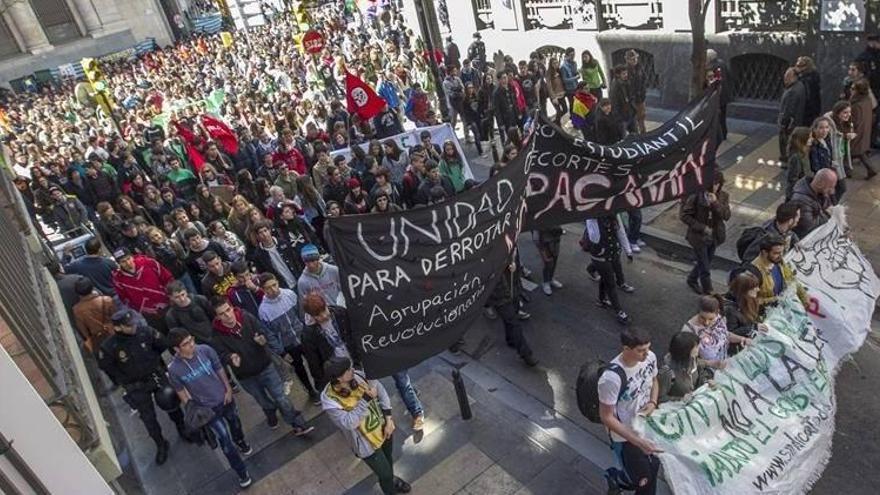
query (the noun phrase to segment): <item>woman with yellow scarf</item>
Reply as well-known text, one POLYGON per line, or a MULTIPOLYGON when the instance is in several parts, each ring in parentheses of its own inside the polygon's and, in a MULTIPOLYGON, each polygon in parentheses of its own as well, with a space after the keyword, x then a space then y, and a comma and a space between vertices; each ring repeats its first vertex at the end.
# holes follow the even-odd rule
POLYGON ((375 380, 367 380, 362 373, 353 369, 351 360, 346 357, 332 357, 324 365, 324 377, 329 380, 321 395, 321 405, 331 420, 342 432, 348 441, 356 457, 362 459, 378 477, 383 494, 409 493, 412 489, 408 483, 394 475, 392 449, 395 425, 392 419, 390 399, 382 384, 375 380))

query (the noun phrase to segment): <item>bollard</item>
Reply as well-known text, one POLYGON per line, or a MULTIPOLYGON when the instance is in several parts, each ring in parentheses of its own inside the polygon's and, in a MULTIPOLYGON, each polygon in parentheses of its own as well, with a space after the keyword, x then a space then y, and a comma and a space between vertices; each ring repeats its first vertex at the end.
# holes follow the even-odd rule
POLYGON ((460 373, 457 369, 452 371, 452 377, 455 390, 461 413, 462 419, 467 420, 471 419, 472 414, 464 383, 460 373))

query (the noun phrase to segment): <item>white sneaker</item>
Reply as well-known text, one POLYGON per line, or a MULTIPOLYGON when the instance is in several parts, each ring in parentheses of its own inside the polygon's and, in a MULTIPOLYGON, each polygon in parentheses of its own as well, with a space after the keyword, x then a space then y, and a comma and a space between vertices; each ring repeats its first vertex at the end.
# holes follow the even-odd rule
POLYGON ((550 282, 551 287, 555 289, 561 289, 563 286, 563 284, 557 280, 556 281, 555 279, 550 282))
POLYGON ((646 242, 641 239, 639 239, 636 241, 636 245, 637 245, 640 247, 644 247, 647 245, 646 242))
POLYGON ((630 246, 633 253, 641 253, 642 250, 641 249, 637 244, 634 244, 630 246))
POLYGON ((551 296, 553 292, 550 283, 543 283, 542 285, 543 291, 547 296, 551 296))

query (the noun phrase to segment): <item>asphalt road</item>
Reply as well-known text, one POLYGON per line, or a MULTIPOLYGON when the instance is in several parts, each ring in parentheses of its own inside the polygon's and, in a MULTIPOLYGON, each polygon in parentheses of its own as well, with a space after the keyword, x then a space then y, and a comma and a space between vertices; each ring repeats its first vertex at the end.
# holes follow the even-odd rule
MULTIPOLYGON (((545 404, 549 415, 554 410, 566 416, 603 440, 607 438, 603 430, 580 416, 575 403, 574 385, 579 367, 589 357, 611 358, 618 352, 620 327, 611 311, 595 307, 599 286, 586 276, 587 257, 576 244, 582 228, 573 224, 563 238, 557 277, 565 286, 549 297, 537 289, 530 293, 531 301, 526 308, 533 316, 526 324, 526 335, 540 363, 536 369, 525 368, 512 350, 505 346, 500 321, 480 320, 467 334, 465 351, 545 404)), ((880 459, 877 419, 880 414, 880 402, 871 391, 880 390, 880 348, 870 339, 854 359, 844 363, 837 378, 838 411, 832 458, 822 478, 813 489, 814 494, 852 494, 875 493, 880 483, 880 472, 876 468, 880 459)), ((636 324, 646 329, 654 336, 654 351, 660 357, 665 354, 670 338, 695 311, 696 297, 683 282, 689 265, 683 260, 661 255, 648 248, 631 264, 624 263, 625 278, 638 289, 631 295, 621 294, 622 305, 636 324)), ((520 242, 522 263, 535 273, 535 281, 540 277, 540 262, 529 235, 523 235, 520 242)), ((717 280, 726 280, 726 274, 718 272, 714 274, 717 288, 723 286, 717 280)))

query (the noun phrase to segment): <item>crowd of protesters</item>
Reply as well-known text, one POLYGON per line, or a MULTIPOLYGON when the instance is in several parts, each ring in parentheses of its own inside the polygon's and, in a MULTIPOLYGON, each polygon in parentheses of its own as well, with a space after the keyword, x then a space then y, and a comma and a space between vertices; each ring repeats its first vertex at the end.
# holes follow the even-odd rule
MULTIPOLYGON (((288 397, 293 370, 313 403, 320 404, 377 476, 384 493, 407 493, 410 485, 394 475, 391 448, 395 426, 386 389, 362 376, 324 223, 328 217, 412 209, 442 201, 475 185, 454 141, 434 142, 430 131, 421 131, 419 143, 403 150, 392 138, 407 127, 426 128, 447 119, 483 157, 500 142, 502 152, 493 173, 520 154, 524 127, 534 111, 551 113, 552 121, 606 146, 646 129, 646 74, 635 49, 608 76, 590 52, 567 48, 560 59, 534 52, 527 61, 490 62, 478 33, 463 53, 450 37, 444 49, 429 52, 389 1, 366 16, 333 3, 312 17, 327 46, 313 57, 296 45, 297 21, 281 14, 228 46, 218 37, 197 37, 128 62, 105 63, 108 87, 117 105, 111 120, 75 90, 74 81, 15 96, 5 102, 4 135, 12 153, 15 182, 35 220, 49 233, 70 237, 86 232, 85 257, 64 259, 57 276, 74 275, 71 315, 85 347, 140 416, 157 446, 157 463, 166 462, 169 445, 157 423, 153 401, 169 413, 184 440, 218 444, 245 487, 252 483, 242 456, 252 453, 243 435, 233 393, 240 386, 261 405, 270 428, 278 428, 278 411, 297 437, 312 431, 288 397), (379 114, 366 120, 347 110, 345 90, 348 72, 374 87, 384 103, 379 114), (206 126, 204 116, 221 119, 231 133, 220 137, 206 126), (183 407, 159 396, 164 386, 172 387, 183 407), (159 355, 168 348, 174 357, 167 366, 159 355)), ((600 382, 600 399, 618 419, 607 422, 617 442, 639 448, 621 448, 639 472, 628 473, 630 481, 651 478, 636 492, 653 494, 657 462, 637 458, 656 449, 634 436, 622 419, 694 390, 762 328, 761 316, 785 288, 797 284, 781 254, 828 216, 827 207, 839 201, 855 159, 875 175, 867 161, 880 75, 880 39, 873 37, 865 54, 851 64, 844 96, 825 116, 816 106, 819 78, 807 56, 786 73, 780 125, 780 151, 789 164, 787 202, 743 244, 744 267, 732 273, 727 294, 715 294, 708 268, 716 247, 723 242, 730 209, 720 172, 711 188, 683 200, 680 214, 698 260, 686 283, 700 295, 698 312, 673 339, 662 367, 648 350, 650 339, 637 330, 624 332, 621 367, 643 378, 621 412, 619 379, 600 382)), ((616 294, 636 291, 625 281, 620 257, 641 251, 641 216, 638 210, 588 221, 580 243, 590 255, 589 275, 599 283, 598 306, 612 308, 621 324, 630 322, 616 294)), ((524 306, 520 277, 529 276, 516 255, 507 266, 487 305, 486 315, 503 319, 506 339, 528 367, 538 364, 523 334, 524 306)), ((533 233, 543 265, 541 290, 549 297, 564 286, 554 277, 562 228, 533 233)), ((405 370, 393 376, 417 432, 424 426, 424 410, 405 370)), ((710 50, 707 83, 728 69, 710 50)), ((721 139, 726 138, 726 119, 722 114, 721 139)))

